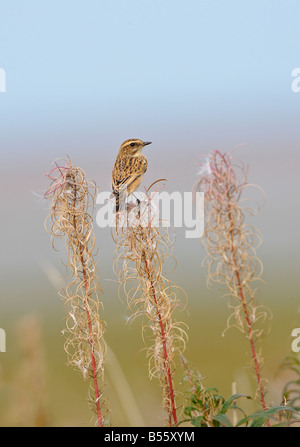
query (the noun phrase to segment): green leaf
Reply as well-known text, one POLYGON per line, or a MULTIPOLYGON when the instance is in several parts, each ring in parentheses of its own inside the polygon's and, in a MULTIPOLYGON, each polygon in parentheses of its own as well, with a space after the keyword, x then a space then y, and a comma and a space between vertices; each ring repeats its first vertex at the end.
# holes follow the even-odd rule
POLYGON ((191 421, 192 425, 196 427, 201 427, 201 418, 202 420, 201 416, 200 416, 193 418, 191 421))
POLYGON ((282 411, 297 413, 293 407, 289 406, 276 406, 278 407, 273 407, 268 409, 264 411, 256 412, 242 419, 238 422, 237 426, 244 425, 242 424, 247 423, 251 420, 260 420, 264 419, 264 422, 269 418, 282 411))
POLYGON ((243 394, 235 394, 230 397, 230 398, 226 400, 222 407, 221 412, 222 414, 226 413, 227 410, 231 407, 231 403, 235 400, 239 398, 244 397, 248 399, 251 399, 251 397, 243 394))
POLYGON ((208 393, 212 393, 213 392, 218 393, 218 389, 215 387, 209 387, 211 388, 207 388, 206 391, 208 393))
POLYGON ((221 413, 215 416, 214 415, 213 421, 215 421, 222 425, 223 426, 228 427, 232 427, 232 424, 228 417, 224 414, 221 414, 221 413))
POLYGON ((259 419, 254 419, 250 427, 262 427, 266 421, 267 418, 257 418, 259 419))
POLYGON ((223 403, 225 402, 225 398, 223 396, 216 394, 212 396, 213 399, 216 404, 218 405, 220 402, 223 403))
POLYGON ((195 408, 191 406, 187 406, 186 408, 185 406, 184 413, 184 414, 190 417, 191 417, 192 413, 193 410, 194 412, 195 408))

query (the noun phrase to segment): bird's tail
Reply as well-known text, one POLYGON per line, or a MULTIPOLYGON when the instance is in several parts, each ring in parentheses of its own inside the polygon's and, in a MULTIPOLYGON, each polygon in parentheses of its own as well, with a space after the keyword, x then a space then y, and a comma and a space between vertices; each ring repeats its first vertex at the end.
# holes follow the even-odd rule
POLYGON ((119 218, 120 204, 120 200, 122 200, 119 193, 114 193, 115 197, 115 202, 116 202, 115 206, 116 216, 116 230, 118 234, 119 224, 119 218))
POLYGON ((115 194, 116 208, 116 215, 119 211, 120 205, 120 197, 119 193, 117 193, 115 194))
POLYGON ((113 193, 115 197, 115 202, 116 206, 115 211, 116 209, 116 215, 119 211, 123 211, 125 208, 125 204, 127 193, 126 195, 126 190, 123 190, 119 191, 114 191, 113 193))

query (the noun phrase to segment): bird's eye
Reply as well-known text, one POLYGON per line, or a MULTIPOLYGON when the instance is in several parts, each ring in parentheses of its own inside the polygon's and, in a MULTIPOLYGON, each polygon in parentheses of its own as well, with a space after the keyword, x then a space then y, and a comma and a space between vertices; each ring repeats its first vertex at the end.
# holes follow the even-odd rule
POLYGON ((133 147, 135 146, 135 143, 131 142, 133 143, 130 143, 130 146, 133 147))

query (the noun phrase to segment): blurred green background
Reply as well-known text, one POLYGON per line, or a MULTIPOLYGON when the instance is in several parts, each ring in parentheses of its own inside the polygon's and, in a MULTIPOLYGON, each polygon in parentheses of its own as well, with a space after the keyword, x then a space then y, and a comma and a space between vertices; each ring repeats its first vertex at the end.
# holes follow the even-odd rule
MULTIPOLYGON (((44 226, 48 204, 42 197, 49 184, 43 173, 50 169, 53 160, 67 155, 96 182, 100 190, 110 190, 111 170, 120 144, 125 139, 135 137, 154 142, 147 150, 149 166, 143 182, 146 187, 159 178, 168 178, 166 191, 191 191, 197 179, 197 164, 212 148, 227 151, 242 143, 235 155, 250 167, 249 181, 260 185, 266 193, 266 203, 259 215, 248 220, 262 231, 265 241, 257 253, 264 265, 264 284, 260 285, 260 297, 273 313, 272 330, 264 341, 265 375, 270 381, 267 399, 269 403, 279 403, 284 376, 274 377, 281 359, 290 352, 292 329, 300 326, 299 279, 299 121, 300 94, 291 91, 292 70, 299 65, 299 2, 291 0, 217 1, 122 1, 70 0, 45 2, 9 0, 1 3, 0 28, 0 67, 6 71, 6 93, 0 93, 1 189, 1 269, 0 327, 6 330, 8 352, 0 354, 0 418, 3 425, 32 425, 35 401, 45 408, 44 423, 51 425, 90 425, 91 417, 87 402, 88 386, 66 363, 62 334, 66 310, 57 292, 64 284, 65 272, 61 260, 66 258, 66 252, 54 253, 44 226), (35 345, 30 341, 31 325, 41 332, 41 354, 33 361, 26 347, 35 345), (35 377, 25 368, 37 361, 44 369, 35 377), (22 347, 22 332, 29 330, 29 343, 22 347), (38 316, 38 322, 28 319, 31 314, 38 316)), ((206 288, 206 272, 201 266, 205 253, 200 241, 184 238, 184 230, 178 229, 174 252, 179 265, 169 276, 188 294, 188 307, 176 317, 189 325, 189 341, 185 356, 197 365, 209 386, 217 386, 223 395, 230 395, 233 381, 237 383, 238 392, 252 393, 254 384, 247 368, 249 349, 247 341, 234 329, 222 337, 229 311, 218 287, 206 288)), ((139 418, 134 420, 123 410, 118 391, 118 384, 107 374, 107 394, 110 400, 111 422, 113 426, 134 424, 163 425, 159 390, 155 381, 149 381, 139 322, 128 327, 126 320, 129 313, 118 297, 118 285, 112 268, 114 248, 109 229, 94 228, 99 252, 97 258, 107 325, 107 341, 117 359, 136 400, 139 418)), ((180 382, 182 371, 178 365, 177 377, 180 382)))

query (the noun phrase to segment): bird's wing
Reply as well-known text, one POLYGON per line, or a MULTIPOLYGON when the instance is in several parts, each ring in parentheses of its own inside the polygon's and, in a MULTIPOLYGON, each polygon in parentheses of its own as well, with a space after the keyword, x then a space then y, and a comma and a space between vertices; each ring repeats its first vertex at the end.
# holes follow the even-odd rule
POLYGON ((120 194, 121 191, 125 189, 129 189, 131 184, 139 177, 146 172, 148 163, 146 157, 142 155, 131 157, 118 157, 116 161, 113 169, 112 178, 112 189, 114 194, 120 194))

